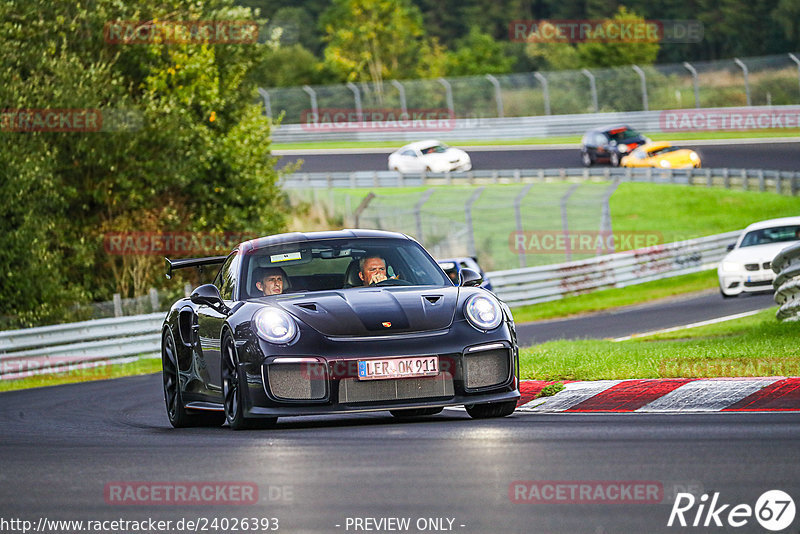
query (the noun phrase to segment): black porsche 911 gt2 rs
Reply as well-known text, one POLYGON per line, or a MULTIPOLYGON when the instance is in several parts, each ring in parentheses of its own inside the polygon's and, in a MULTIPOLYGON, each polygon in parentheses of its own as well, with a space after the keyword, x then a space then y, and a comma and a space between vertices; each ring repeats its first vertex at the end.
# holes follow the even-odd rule
POLYGON ((518 349, 511 311, 491 293, 479 287, 480 274, 464 268, 456 286, 419 243, 406 235, 370 230, 343 231, 281 234, 242 242, 227 256, 166 261, 169 277, 174 269, 221 265, 213 283, 197 287, 190 297, 178 300, 167 313, 162 332, 163 384, 168 417, 173 427, 222 425, 226 420, 233 429, 273 426, 278 417, 387 410, 397 417, 438 414, 444 407, 463 405, 473 418, 500 417, 513 413, 518 399, 518 349), (365 286, 362 272, 367 258, 380 258, 385 266, 385 280, 365 286), (279 273, 283 283, 280 293, 267 295, 260 279, 266 273, 279 273))

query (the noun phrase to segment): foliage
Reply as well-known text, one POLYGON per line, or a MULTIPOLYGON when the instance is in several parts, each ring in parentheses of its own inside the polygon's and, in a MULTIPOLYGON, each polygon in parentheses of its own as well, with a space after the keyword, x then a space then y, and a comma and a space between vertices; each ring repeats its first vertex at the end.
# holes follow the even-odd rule
POLYGON ((420 51, 424 42, 424 33, 421 12, 408 0, 335 0, 321 19, 327 44, 324 53, 326 63, 333 70, 342 74, 347 81, 371 81, 379 87, 385 78, 416 78, 420 51))
POLYGON ((493 39, 491 35, 482 32, 477 26, 473 26, 467 36, 457 41, 455 50, 448 52, 446 68, 448 76, 460 76, 494 74, 501 74, 510 72, 514 59, 506 55, 504 47, 493 39))
POLYGON ((115 44, 104 41, 104 25, 111 20, 251 20, 250 10, 232 6, 232 0, 212 0, 201 5, 184 0, 162 2, 102 0, 69 3, 40 0, 10 0, 0 4, 0 68, 5 80, 0 92, 7 109, 99 109, 104 120, 101 131, 40 132, 0 131, 0 159, 4 175, 0 188, 9 201, 2 206, 4 231, 0 237, 3 278, 0 289, 12 298, 14 320, 21 325, 45 321, 65 312, 70 301, 80 298, 108 301, 115 290, 126 296, 144 293, 149 285, 160 285, 162 261, 158 255, 112 256, 103 250, 103 234, 111 232, 235 232, 270 233, 283 227, 285 209, 269 147, 270 123, 261 113, 252 76, 269 47, 256 44, 115 44), (126 120, 113 120, 127 109, 126 120))
MULTIPOLYGON (((579 42, 573 46, 567 43, 549 43, 533 42, 529 43, 527 51, 532 57, 543 59, 550 68, 558 70, 569 69, 614 67, 622 65, 649 65, 655 62, 660 46, 658 42, 632 39, 629 43, 622 40, 614 40, 607 42, 589 40, 585 42, 579 42)), ((646 21, 643 17, 627 10, 624 6, 619 6, 614 16, 606 20, 605 27, 614 24, 630 24, 634 26, 643 26, 646 21)), ((551 22, 544 25, 552 26, 551 22)))

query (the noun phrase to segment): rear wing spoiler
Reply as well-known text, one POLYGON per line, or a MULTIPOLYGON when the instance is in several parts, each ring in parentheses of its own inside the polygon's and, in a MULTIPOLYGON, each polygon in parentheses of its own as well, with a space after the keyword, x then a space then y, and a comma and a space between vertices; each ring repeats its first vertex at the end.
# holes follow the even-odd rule
POLYGON ((174 270, 192 267, 197 267, 202 271, 204 266, 209 265, 216 265, 221 264, 226 260, 228 256, 214 256, 210 257, 192 258, 171 260, 165 256, 166 268, 166 278, 171 279, 174 270))

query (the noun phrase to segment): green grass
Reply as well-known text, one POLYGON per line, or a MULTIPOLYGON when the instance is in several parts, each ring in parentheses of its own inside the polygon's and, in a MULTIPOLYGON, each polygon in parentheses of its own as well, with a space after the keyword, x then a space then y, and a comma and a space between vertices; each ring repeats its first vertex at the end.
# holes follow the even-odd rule
MULTIPOLYGON (((647 134, 653 141, 660 141, 664 140, 675 141, 681 138, 695 140, 736 139, 786 137, 795 137, 800 136, 800 129, 763 129, 765 130, 702 132, 687 132, 682 135, 678 133, 657 133, 647 134)), ((306 149, 334 149, 357 148, 396 148, 408 142, 403 140, 391 141, 325 141, 294 143, 273 143, 272 150, 306 149)), ((488 140, 459 140, 447 141, 447 144, 454 146, 518 146, 522 145, 579 144, 582 136, 560 136, 556 137, 488 140)))
POLYGON ((71 383, 84 382, 129 376, 147 374, 161 371, 161 358, 144 358, 137 361, 121 364, 115 364, 82 369, 77 369, 64 373, 57 373, 42 375, 34 375, 29 377, 13 380, 0 380, 0 391, 7 391, 57 385, 71 383))
POLYGON ((797 343, 798 323, 779 323, 775 318, 775 307, 752 316, 717 324, 620 342, 605 340, 553 341, 522 349, 520 353, 522 379, 553 380, 588 380, 646 378, 701 378, 751 376, 800 376, 800 347, 797 343))
POLYGON ((625 306, 644 303, 684 294, 716 288, 718 283, 715 269, 620 288, 607 289, 585 294, 567 297, 559 300, 513 308, 514 321, 520 323, 548 319, 567 317, 625 306))

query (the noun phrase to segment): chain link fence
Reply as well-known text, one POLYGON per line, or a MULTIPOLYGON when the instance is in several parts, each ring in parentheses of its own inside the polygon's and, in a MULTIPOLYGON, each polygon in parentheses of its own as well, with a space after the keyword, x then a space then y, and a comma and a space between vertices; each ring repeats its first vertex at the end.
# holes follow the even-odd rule
POLYGON ((614 252, 613 239, 602 239, 612 233, 608 204, 618 182, 542 182, 507 184, 500 186, 462 186, 419 188, 396 194, 382 194, 377 190, 361 200, 344 190, 292 189, 291 194, 295 202, 305 202, 317 206, 343 222, 345 226, 402 232, 415 237, 436 258, 476 256, 485 270, 499 270, 557 263, 588 258, 614 252), (577 238, 591 238, 591 247, 576 245, 577 238))
POLYGON ((303 124, 321 109, 353 110, 358 113, 365 109, 446 109, 456 118, 493 118, 607 112, 641 111, 709 107, 791 105, 800 103, 800 60, 794 53, 771 56, 639 67, 635 65, 614 68, 553 71, 433 79, 384 81, 379 87, 371 83, 260 89, 267 115, 273 118, 283 113, 282 124, 303 124))

